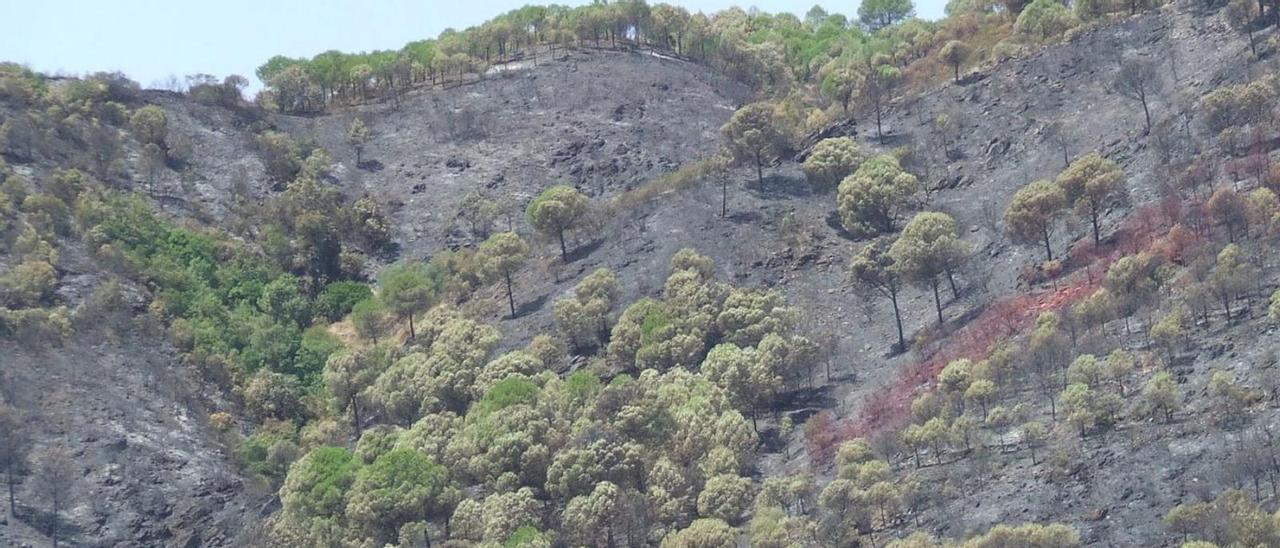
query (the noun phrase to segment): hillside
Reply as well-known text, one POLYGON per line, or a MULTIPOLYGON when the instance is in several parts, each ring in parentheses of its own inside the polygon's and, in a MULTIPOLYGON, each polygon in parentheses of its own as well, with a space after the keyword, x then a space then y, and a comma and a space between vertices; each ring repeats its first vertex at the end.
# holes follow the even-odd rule
POLYGON ((791 133, 791 149, 763 164, 724 165, 722 128, 771 92, 755 79, 653 48, 585 43, 492 64, 474 74, 312 112, 279 113, 247 102, 105 84, 79 100, 82 81, 41 80, 9 70, 0 109, 9 140, 0 169, 5 313, 0 319, 0 432, 31 440, 16 471, 17 517, 0 516, 0 543, 40 545, 51 536, 88 546, 374 545, 703 546, 934 546, 933 536, 976 546, 1000 525, 1055 524, 1007 545, 1176 546, 1189 536, 1229 545, 1276 545, 1280 532, 1240 525, 1275 512, 1275 303, 1274 216, 1273 123, 1252 119, 1218 128, 1210 95, 1252 83, 1279 97, 1270 49, 1251 59, 1250 38, 1222 23, 1217 6, 1172 4, 1075 28, 1063 41, 956 70, 957 82, 929 81, 885 103, 879 139, 870 109, 815 108, 831 121, 791 133), (878 241, 850 230, 838 204, 845 191, 811 185, 802 160, 817 136, 855 138, 863 167, 888 156, 919 181, 878 241), (963 256, 897 294, 908 349, 895 350, 894 307, 850 273, 861 252, 905 239, 919 213, 946 213, 963 256), (1005 212, 1031 180, 1053 181, 1091 156, 1118 170, 1123 190, 1096 207, 1098 245, 1083 207, 1059 207, 1043 238, 1020 246, 1005 212), (565 250, 534 212, 557 184, 575 189, 589 207, 565 229, 565 250), (1117 90, 1117 73, 1136 58, 1154 71, 1147 128, 1141 104, 1117 90), (168 135, 149 141, 139 111, 162 108, 168 135), (1162 521, 1179 504, 1206 515, 1162 521), (16 81, 41 89, 20 101, 16 81))

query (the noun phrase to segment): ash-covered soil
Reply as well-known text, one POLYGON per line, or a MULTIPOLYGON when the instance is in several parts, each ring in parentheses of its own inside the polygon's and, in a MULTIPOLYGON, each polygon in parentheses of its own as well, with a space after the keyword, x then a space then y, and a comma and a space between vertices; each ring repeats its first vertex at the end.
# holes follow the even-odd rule
POLYGON ((501 203, 520 222, 524 206, 538 191, 555 184, 571 184, 590 196, 605 198, 714 153, 719 147, 719 128, 748 96, 747 90, 706 68, 691 63, 637 52, 622 53, 587 49, 556 60, 545 55, 536 67, 527 62, 451 89, 422 91, 407 96, 398 109, 391 101, 319 118, 280 117, 279 124, 297 137, 312 137, 332 153, 340 164, 335 174, 348 195, 372 195, 386 206, 405 257, 424 258, 447 246, 470 243, 461 229, 452 231, 459 201, 469 192, 478 191, 501 203), (344 136, 354 116, 365 118, 373 133, 360 167, 344 136))
MULTIPOLYGON (((0 342, 0 390, 7 403, 23 411, 34 457, 64 450, 73 462, 72 486, 58 526, 63 543, 74 546, 230 546, 267 500, 262 489, 246 484, 208 423, 208 413, 202 402, 221 398, 215 388, 205 386, 165 339, 162 326, 130 323, 130 311, 120 311, 93 324, 77 325, 77 335, 61 347, 27 348, 8 341, 0 342), (103 329, 104 325, 120 325, 120 329, 103 329)), ((18 516, 0 515, 0 546, 43 546, 53 521, 49 496, 36 473, 17 476, 18 516)), ((76 294, 101 282, 101 272, 77 250, 64 248, 65 299, 83 298, 76 294)), ((137 288, 127 286, 125 293, 129 306, 144 308, 137 288)))

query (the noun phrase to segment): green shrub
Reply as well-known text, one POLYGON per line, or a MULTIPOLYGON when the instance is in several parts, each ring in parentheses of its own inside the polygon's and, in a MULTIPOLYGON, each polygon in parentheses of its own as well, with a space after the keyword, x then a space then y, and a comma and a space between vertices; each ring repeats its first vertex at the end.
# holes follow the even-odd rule
POLYGON ((339 281, 328 284, 315 299, 314 312, 332 322, 340 320, 353 310, 356 304, 372 297, 372 292, 366 284, 349 281, 339 281))

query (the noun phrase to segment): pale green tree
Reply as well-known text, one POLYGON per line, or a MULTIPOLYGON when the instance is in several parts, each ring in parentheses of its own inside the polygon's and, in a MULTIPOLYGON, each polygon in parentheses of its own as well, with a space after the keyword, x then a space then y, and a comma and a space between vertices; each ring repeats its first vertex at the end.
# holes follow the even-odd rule
POLYGON ((1280 321, 1280 289, 1278 289, 1272 293, 1269 300, 1268 317, 1273 321, 1280 321))
POLYGON ((492 235, 485 242, 480 245, 476 258, 482 277, 490 282, 500 280, 504 281, 511 316, 514 320, 516 314, 516 308, 514 302, 512 276, 523 264, 528 257, 529 247, 515 232, 501 232, 492 235))
POLYGON ((499 213, 499 207, 497 203, 478 192, 472 191, 464 196, 459 206, 459 216, 469 224, 471 234, 473 238, 487 238, 499 213))
POLYGON ((1252 390, 1238 383, 1236 376, 1223 370, 1213 369, 1207 387, 1207 392, 1213 400, 1214 406, 1222 421, 1233 423, 1238 422, 1242 417, 1243 410, 1257 399, 1257 394, 1252 390))
POLYGON ((568 261, 568 256, 564 233, 579 226, 588 214, 590 207, 590 199, 572 187, 559 185, 546 189, 531 201, 526 208, 526 215, 531 225, 540 232, 555 237, 560 245, 562 259, 568 261))
POLYGON ((773 333, 785 333, 793 327, 797 319, 797 310, 787 305, 781 293, 773 290, 743 289, 734 288, 724 300, 723 307, 715 319, 715 324, 725 341, 743 346, 752 346, 757 344, 767 335, 773 333))
POLYGON ((563 515, 564 531, 573 539, 575 544, 597 546, 618 546, 620 532, 616 529, 623 525, 621 517, 624 508, 623 491, 616 484, 605 481, 597 484, 589 493, 575 497, 566 504, 563 515))
POLYGON ((986 379, 977 379, 970 384, 964 393, 965 400, 978 403, 981 407, 984 419, 987 416, 989 403, 996 393, 997 387, 993 381, 986 379))
POLYGON ((1231 304, 1245 292, 1252 287, 1259 274, 1257 268, 1247 260, 1242 249, 1237 244, 1229 244, 1219 252, 1208 281, 1211 292, 1216 296, 1223 306, 1226 319, 1231 320, 1231 304))
POLYGON ((371 297, 360 301, 353 306, 348 317, 357 334, 362 338, 371 340, 374 344, 378 344, 378 334, 387 327, 388 320, 385 306, 379 298, 371 297))
POLYGON ((1164 358, 1167 365, 1172 366, 1178 349, 1184 345, 1187 336, 1186 329, 1186 312, 1180 308, 1175 308, 1150 327, 1149 336, 1155 346, 1163 350, 1164 358))
POLYGON ((571 342, 575 349, 588 349, 596 347, 607 338, 609 329, 608 316, 619 296, 621 289, 617 275, 610 270, 602 267, 585 277, 575 288, 572 295, 558 300, 553 307, 553 316, 561 333, 571 342))
POLYGON ((843 227, 851 233, 859 235, 894 232, 899 215, 919 189, 919 181, 914 175, 902 169, 896 157, 889 155, 878 155, 864 161, 854 173, 839 183, 837 198, 837 207, 843 227))
POLYGON ((865 158, 865 154, 853 138, 843 137, 826 139, 818 142, 803 163, 802 168, 811 186, 816 189, 828 189, 838 184, 857 170, 865 158))
POLYGON ((1104 379, 1104 372, 1103 365, 1093 354, 1081 354, 1074 359, 1069 366, 1067 372, 1067 378, 1069 383, 1082 383, 1088 386, 1092 389, 1096 389, 1100 387, 1104 379))
POLYGON ((1068 202, 1072 203, 1078 213, 1088 219, 1091 224, 1095 246, 1100 244, 1100 217, 1112 203, 1124 200, 1127 196, 1125 173, 1116 163, 1095 153, 1090 153, 1072 162, 1057 178, 1058 185, 1062 187, 1068 202))
POLYGON ((362 162, 362 156, 366 146, 372 138, 372 133, 370 129, 363 120, 357 117, 353 119, 352 123, 349 125, 345 136, 346 142, 356 152, 356 165, 359 166, 362 162))
POLYGON ((1158 371, 1144 386, 1142 392, 1143 401, 1153 414, 1160 413, 1166 422, 1172 420, 1173 414, 1180 410, 1182 406, 1182 399, 1177 383, 1171 374, 1166 371, 1158 371))
POLYGON ((1053 261, 1051 234, 1067 205, 1066 195, 1062 188, 1046 180, 1039 180, 1031 183, 1016 192, 1005 213, 1006 230, 1015 242, 1025 244, 1043 244, 1047 261, 1053 261))
POLYGON ((1088 385, 1081 383, 1072 383, 1063 390, 1060 396, 1061 402, 1068 421, 1079 429, 1080 436, 1084 437, 1089 429, 1093 428, 1098 419, 1093 401, 1094 395, 1088 385))
POLYGON ((697 499, 697 506, 699 515, 705 518, 716 518, 732 524, 738 522, 750 504, 752 496, 751 478, 728 474, 721 474, 709 478, 697 499))
POLYGON ((943 323, 942 305, 939 288, 943 275, 948 279, 954 296, 957 292, 953 274, 968 256, 968 245, 960 239, 955 221, 948 215, 938 212, 923 212, 916 215, 904 229, 902 234, 889 250, 889 254, 900 267, 909 280, 932 289, 939 323, 943 323))
POLYGON ((903 284, 902 274, 895 261, 888 251, 888 245, 884 239, 876 239, 861 249, 851 262, 850 269, 853 279, 858 286, 878 293, 889 300, 893 308, 897 337, 897 347, 899 351, 905 350, 906 346, 899 302, 899 297, 903 284))
POLYGON ((323 372, 323 381, 337 402, 340 410, 350 412, 352 419, 352 429, 356 438, 360 438, 363 423, 361 413, 365 404, 366 391, 389 365, 389 354, 384 348, 358 348, 336 353, 329 356, 323 372))
POLYGON ((847 115, 853 98, 857 96, 865 83, 865 76, 855 67, 853 62, 847 59, 838 59, 833 61, 822 82, 822 92, 841 104, 843 112, 847 115))
POLYGON ((786 147, 785 137, 779 128, 775 115, 775 105, 765 102, 759 102, 746 105, 738 109, 721 129, 721 134, 726 148, 736 163, 754 166, 756 172, 758 185, 763 189, 763 167, 784 151, 786 147))
POLYGON ((340 447, 318 447, 310 451, 291 465, 279 494, 285 516, 289 518, 340 518, 344 515, 346 494, 354 482, 361 463, 350 450, 340 447))
POLYGON ((130 119, 130 125, 138 141, 144 144, 153 144, 163 147, 168 133, 168 117, 163 108, 155 105, 147 105, 134 111, 130 119))
POLYGON ((1067 6, 1055 0, 1033 0, 1018 16, 1014 28, 1020 33, 1043 42, 1048 42, 1057 38, 1077 24, 1075 16, 1067 6))
POLYGON ((379 278, 379 299, 389 310, 403 319, 407 319, 411 339, 416 338, 414 315, 425 311, 435 302, 442 284, 442 276, 430 266, 422 263, 398 263, 388 267, 379 278))
POLYGON ((774 370, 766 365, 754 348, 742 348, 731 343, 723 343, 711 349, 702 363, 701 372, 706 378, 729 393, 739 407, 748 411, 751 417, 753 429, 758 433, 757 419, 759 407, 769 400, 772 394, 776 393, 782 382, 781 376, 774 370))
POLYGON ((1124 348, 1117 348, 1108 354, 1104 366, 1104 372, 1106 377, 1109 381, 1117 386, 1118 392, 1121 397, 1126 396, 1126 379, 1135 369, 1135 360, 1133 354, 1124 348))
POLYGON ((661 542, 661 548, 732 548, 738 545, 737 540, 737 531, 731 526, 722 520, 712 518, 696 519, 686 528, 668 535, 661 542))
POLYGON ((972 47, 963 41, 955 40, 950 40, 939 51, 939 56, 942 60, 953 68, 954 79, 957 84, 960 80, 959 75, 960 67, 968 58, 972 53, 972 47))

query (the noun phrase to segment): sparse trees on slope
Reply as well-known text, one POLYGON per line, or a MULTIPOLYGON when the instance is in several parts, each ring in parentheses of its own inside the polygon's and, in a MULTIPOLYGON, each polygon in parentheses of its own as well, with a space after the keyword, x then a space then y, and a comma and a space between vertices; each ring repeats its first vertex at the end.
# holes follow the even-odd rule
POLYGON ((1214 407, 1221 421, 1228 423, 1238 423, 1245 408, 1257 399, 1257 394, 1253 391, 1238 383, 1235 375, 1219 369, 1213 369, 1207 387, 1207 392, 1213 400, 1214 407))
POLYGON ((1023 425, 1021 429, 1024 441, 1026 442, 1030 455, 1033 464, 1037 464, 1036 459, 1035 449, 1043 444, 1048 436, 1045 426, 1040 421, 1032 421, 1023 425))
POLYGON ((902 209, 919 189, 919 181, 914 175, 902 169, 896 158, 890 155, 879 155, 864 161, 853 174, 845 178, 838 187, 837 205, 843 227, 853 234, 891 233, 896 229, 897 220, 902 209))
POLYGON ((1029 184, 1017 192, 1005 213, 1006 229, 1015 242, 1031 245, 1043 244, 1047 261, 1053 261, 1051 238, 1051 232, 1066 206, 1066 195, 1062 188, 1046 180, 1039 180, 1029 184))
POLYGON ((1126 332, 1129 330, 1128 317, 1134 313, 1152 297, 1164 282, 1165 270, 1161 268, 1163 261, 1163 256, 1146 253, 1121 257, 1110 265, 1103 281, 1104 288, 1108 291, 1113 309, 1119 316, 1125 318, 1126 332))
POLYGON ((156 180, 161 171, 165 165, 165 153, 159 146, 153 143, 148 143, 143 148, 139 156, 139 168, 145 175, 147 187, 149 193, 154 192, 156 180))
POLYGON ((499 210, 497 203, 487 198, 478 192, 472 191, 465 196, 459 206, 459 216, 469 224, 470 231, 473 238, 487 238, 498 216, 499 210))
POLYGON ((890 300, 894 313, 898 338, 897 347, 899 351, 906 349, 898 298, 903 282, 901 272, 894 259, 888 252, 888 244, 883 240, 876 240, 865 246, 853 260, 850 267, 853 278, 859 285, 874 290, 890 300))
POLYGON ((1246 217, 1246 227, 1250 227, 1250 231, 1256 230, 1260 234, 1274 233, 1276 227, 1280 225, 1280 198, 1269 188, 1261 187, 1252 190, 1244 195, 1244 201, 1246 217))
POLYGON ((1160 413, 1166 422, 1171 420, 1174 413, 1181 409, 1181 397, 1176 382, 1168 371, 1159 371, 1144 385, 1142 392, 1143 400, 1152 413, 1160 413))
POLYGON ((153 144, 163 147, 168 130, 167 114, 160 106, 148 105, 135 110, 130 119, 130 125, 139 142, 146 144, 153 144))
POLYGON ((1258 55, 1254 29, 1253 0, 1231 0, 1223 11, 1222 16, 1230 27, 1237 30, 1244 30, 1247 34, 1252 58, 1256 58, 1258 55))
POLYGON ((1072 132, 1066 121, 1060 119, 1052 121, 1046 125, 1044 132, 1047 141, 1055 147, 1062 154, 1063 166, 1064 170, 1070 163, 1068 148, 1072 137, 1072 132))
POLYGON ((1087 431, 1096 425, 1111 423, 1122 407, 1123 403, 1116 394, 1098 391, 1086 384, 1074 381, 1063 390, 1060 397, 1069 422, 1079 428, 1081 437, 1085 436, 1087 431))
POLYGON ((1144 112, 1146 133, 1151 131, 1151 117, 1149 107, 1149 102, 1153 94, 1158 93, 1162 86, 1156 65, 1152 61, 1139 58, 1131 58, 1124 61, 1121 65, 1112 86, 1122 95, 1140 102, 1144 112))
POLYGON ((959 545, 960 548, 995 548, 1009 546, 1015 546, 1031 548, 1079 548, 1082 544, 1079 533, 1069 526, 1053 523, 1045 525, 1034 523, 1015 525, 998 524, 985 533, 972 538, 959 545))
POLYGON ((564 235, 566 231, 577 227, 586 216, 590 206, 590 200, 576 189, 563 185, 556 185, 545 190, 531 201, 526 209, 526 215, 531 225, 539 231, 557 238, 560 246, 562 259, 568 261, 567 248, 564 235))
POLYGON ((356 152, 356 163, 358 167, 362 162, 362 155, 365 147, 372 137, 372 133, 363 120, 359 118, 354 118, 348 129, 346 135, 346 142, 356 152))
POLYGON ((1122 169, 1114 162, 1095 153, 1091 153, 1076 160, 1058 176, 1057 182, 1063 189, 1069 202, 1073 204, 1076 211, 1090 219, 1095 245, 1100 245, 1099 219, 1111 202, 1124 199, 1127 195, 1125 175, 1122 169))
POLYGON ((883 145, 884 136, 882 125, 882 118, 884 106, 892 97, 895 90, 903 81, 902 72, 892 64, 889 58, 883 55, 875 55, 869 58, 864 84, 864 94, 872 103, 875 109, 876 119, 877 138, 883 145))
POLYGON ((1236 191, 1229 187, 1223 187, 1214 192, 1204 206, 1205 210, 1222 224, 1226 228, 1229 242, 1234 243, 1238 235, 1247 232, 1247 225, 1248 216, 1245 202, 1236 191))
POLYGON ((1166 363, 1172 367, 1177 349, 1184 344, 1187 336, 1185 325, 1186 319, 1185 311, 1181 309, 1174 309, 1149 328, 1149 336, 1152 341, 1153 345, 1163 350, 1166 363))
POLYGON ((967 43, 956 40, 951 40, 944 45, 939 52, 940 58, 953 68, 954 78, 955 82, 959 84, 959 68, 967 59, 973 50, 967 43))
POLYGON ((758 183, 763 188, 763 166, 770 162, 785 149, 785 138, 779 129, 774 113, 774 105, 766 102, 758 102, 741 107, 721 129, 726 148, 736 163, 755 166, 758 183))
POLYGON ((504 281, 512 319, 516 317, 516 308, 514 304, 512 274, 521 267, 527 257, 529 249, 528 245, 514 232, 501 232, 491 236, 480 246, 477 256, 481 274, 489 282, 500 280, 504 281))
POLYGON ((916 215, 904 229, 902 234, 889 250, 889 254, 900 267, 908 279, 932 289, 939 323, 944 322, 939 287, 942 276, 946 276, 951 286, 953 295, 957 292, 952 275, 968 254, 968 245, 959 238, 955 221, 948 214, 937 212, 923 212, 916 215))
POLYGON ((1243 256, 1243 252, 1237 244, 1229 244, 1218 254, 1217 259, 1209 278, 1209 286, 1211 291, 1223 305, 1226 318, 1231 320, 1231 305, 1241 294, 1250 289, 1259 274, 1256 268, 1243 256))
POLYGON ((1036 328, 1032 331, 1027 348, 1026 358, 1033 370, 1037 388, 1050 404, 1051 415, 1056 422, 1057 414, 1055 395, 1058 390, 1065 385, 1060 379, 1070 357, 1069 342, 1060 329, 1061 319, 1055 312, 1044 312, 1037 317, 1036 328))
POLYGON ((30 438, 27 434, 17 410, 4 404, 0 404, 0 440, 5 440, 0 446, 0 468, 4 472, 8 491, 9 509, 10 516, 16 518, 15 475, 21 468, 25 460, 27 452, 30 448, 30 438))
POLYGON ((59 546, 62 522, 61 513, 69 501, 77 478, 76 467, 67 450, 63 448, 55 448, 40 457, 36 470, 35 483, 39 490, 49 500, 51 516, 49 520, 49 532, 54 548, 59 546))

